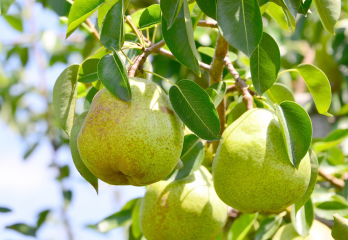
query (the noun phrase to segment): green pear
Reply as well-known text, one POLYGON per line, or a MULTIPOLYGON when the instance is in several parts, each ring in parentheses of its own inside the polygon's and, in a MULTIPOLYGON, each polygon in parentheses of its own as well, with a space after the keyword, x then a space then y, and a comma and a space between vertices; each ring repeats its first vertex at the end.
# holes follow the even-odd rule
POLYGON ((213 186, 212 177, 208 170, 202 166, 197 171, 183 179, 172 181, 161 181, 151 185, 147 188, 146 193, 142 201, 140 211, 140 224, 143 234, 147 240, 212 240, 217 236, 226 223, 227 217, 227 205, 222 202, 216 194, 213 186))
POLYGON ((336 240, 344 240, 348 239, 348 219, 346 218, 344 218, 337 214, 333 214, 334 220, 334 224, 332 228, 332 237, 336 240))
POLYGON ((159 86, 152 82, 144 79, 134 78, 129 79, 132 96, 131 102, 125 102, 116 97, 105 88, 100 90, 93 99, 90 110, 85 119, 78 137, 78 147, 81 158, 88 169, 98 178, 107 183, 115 185, 128 185, 141 186, 150 184, 161 180, 168 176, 178 163, 182 150, 184 135, 183 124, 174 112, 167 96, 159 86))
POLYGON ((311 172, 310 159, 308 153, 302 160, 297 169, 290 163, 277 117, 272 111, 264 109, 253 109, 245 113, 230 125, 224 132, 216 154, 213 161, 213 177, 215 189, 220 199, 230 206, 244 213, 250 214, 257 212, 279 212, 296 202, 303 196, 309 184, 311 172))

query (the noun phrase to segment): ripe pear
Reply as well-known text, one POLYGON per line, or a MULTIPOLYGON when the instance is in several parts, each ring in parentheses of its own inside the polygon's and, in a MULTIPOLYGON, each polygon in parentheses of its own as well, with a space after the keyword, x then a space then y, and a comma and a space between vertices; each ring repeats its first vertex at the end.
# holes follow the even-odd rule
POLYGON ((219 197, 228 205, 244 213, 250 214, 257 212, 279 212, 296 202, 303 196, 309 184, 311 172, 310 160, 308 152, 302 160, 297 170, 291 163, 288 157, 281 130, 277 117, 273 112, 265 109, 253 109, 245 113, 229 126, 224 132, 216 154, 213 161, 213 177, 215 189, 219 197))
POLYGON ((159 86, 152 82, 144 79, 134 78, 129 79, 132 96, 131 102, 125 102, 116 97, 105 88, 101 89, 94 97, 89 111, 85 119, 78 137, 78 147, 81 158, 88 169, 98 178, 107 183, 115 185, 128 185, 141 186, 150 184, 161 180, 168 176, 175 167, 179 160, 182 149, 184 136, 183 124, 174 112, 167 96, 159 86))
POLYGON ((212 240, 217 236, 226 223, 227 217, 227 205, 220 200, 214 189, 211 175, 207 169, 202 166, 197 171, 183 179, 172 181, 161 181, 151 185, 147 188, 146 193, 142 201, 140 211, 140 224, 143 234, 147 240, 212 240))

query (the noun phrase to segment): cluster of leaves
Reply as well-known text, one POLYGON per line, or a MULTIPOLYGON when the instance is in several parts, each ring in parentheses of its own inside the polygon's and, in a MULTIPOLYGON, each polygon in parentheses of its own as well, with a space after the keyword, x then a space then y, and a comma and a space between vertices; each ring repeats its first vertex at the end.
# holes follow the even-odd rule
MULTIPOLYGON (((256 91, 261 97, 254 97, 254 106, 261 108, 266 108, 275 111, 284 134, 284 139, 291 163, 296 167, 311 146, 314 150, 310 153, 318 156, 318 164, 312 157, 312 175, 309 190, 304 198, 292 208, 290 217, 282 213, 278 215, 241 215, 232 225, 226 236, 220 234, 217 239, 242 239, 246 238, 269 239, 283 223, 291 223, 296 235, 307 236, 314 220, 315 215, 332 221, 332 213, 338 213, 347 218, 348 201, 347 186, 339 195, 323 182, 316 185, 318 166, 334 166, 336 177, 341 177, 347 169, 345 157, 340 147, 341 143, 347 135, 345 130, 336 130, 323 139, 312 139, 312 124, 306 110, 327 115, 332 98, 330 84, 326 76, 337 76, 338 64, 348 66, 344 53, 348 49, 345 41, 344 28, 336 30, 337 35, 332 43, 334 67, 325 65, 327 57, 323 51, 317 49, 318 65, 323 71, 311 64, 301 64, 303 56, 299 50, 293 50, 296 61, 291 62, 282 56, 271 31, 264 32, 264 19, 275 22, 285 30, 295 30, 294 39, 306 38, 313 46, 322 39, 327 40, 320 43, 325 49, 329 42, 322 31, 322 25, 330 34, 335 32, 334 26, 340 16, 341 2, 320 0, 292 1, 285 0, 269 1, 246 0, 242 1, 213 0, 209 1, 199 0, 190 4, 186 0, 166 1, 132 12, 131 17, 135 25, 144 35, 147 31, 157 38, 159 34, 167 42, 164 48, 169 49, 179 63, 191 70, 179 78, 181 79, 190 77, 196 81, 182 80, 173 85, 169 90, 169 97, 176 113, 194 134, 186 135, 181 157, 185 168, 173 172, 168 178, 176 180, 188 176, 202 164, 210 168, 213 152, 211 143, 200 140, 214 141, 219 139, 220 124, 216 108, 226 96, 228 105, 226 115, 228 126, 247 110, 238 93, 228 92, 229 87, 236 82, 229 73, 224 72, 223 82, 210 86, 203 91, 207 73, 200 71, 199 60, 210 63, 215 53, 214 40, 210 47, 198 45, 199 32, 209 32, 197 27, 199 22, 205 15, 217 21, 221 33, 231 46, 229 56, 230 60, 239 66, 239 74, 245 78, 250 89, 256 91), (280 80, 288 71, 294 80, 298 74, 302 77, 312 95, 316 110, 301 106, 295 102, 293 92, 280 80), (302 16, 296 21, 298 14, 307 16, 310 6, 313 10, 315 4, 321 23, 310 20, 302 16), (305 37, 305 32, 315 24, 319 26, 312 38, 305 37), (289 69, 279 73, 281 67, 289 69), (255 222, 259 222, 260 226, 255 229, 255 222)), ((70 65, 59 77, 53 91, 54 112, 60 125, 70 138, 70 145, 75 165, 85 179, 98 189, 97 180, 82 163, 76 145, 77 135, 94 95, 104 86, 116 96, 125 101, 131 101, 131 96, 126 68, 130 65, 122 56, 123 52, 130 59, 141 53, 139 45, 146 46, 146 42, 132 33, 132 29, 125 24, 125 16, 133 6, 127 1, 100 0, 88 1, 76 0, 70 9, 70 3, 59 10, 52 1, 39 1, 57 10, 61 16, 69 13, 67 36, 71 35, 89 17, 98 9, 98 25, 102 47, 93 54, 91 50, 97 41, 92 38, 86 39, 92 43, 82 52, 86 60, 79 65, 70 65), (84 111, 80 116, 76 116, 75 111, 76 99, 85 96, 84 111)), ((141 233, 138 222, 140 199, 133 199, 119 212, 90 227, 105 232, 122 225, 128 225, 130 239, 141 239, 141 233)), ((348 112, 348 103, 342 96, 340 89, 331 82, 334 93, 330 113, 339 116, 346 116, 348 112)), ((15 52, 19 53, 24 65, 26 48, 17 45, 8 54, 8 58, 15 52)), ((164 59, 157 55, 152 64, 155 72, 163 73, 163 66, 158 63, 164 59)), ((51 64, 60 61, 66 62, 65 50, 51 57, 51 64)), ((172 65, 168 76, 182 67, 173 60, 165 60, 172 65)), ((6 13, 8 6, 14 1, 1 1, 1 14, 6 13)), ((7 20, 14 28, 21 29, 10 16, 7 20)), ((152 68, 144 66, 145 71, 152 68)), ((75 49, 69 47, 68 52, 75 49)))

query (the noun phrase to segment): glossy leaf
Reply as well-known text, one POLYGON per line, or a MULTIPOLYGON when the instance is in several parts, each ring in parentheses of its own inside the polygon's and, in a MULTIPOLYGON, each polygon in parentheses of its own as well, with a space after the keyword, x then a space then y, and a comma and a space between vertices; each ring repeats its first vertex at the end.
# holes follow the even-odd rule
POLYGON ((217 6, 217 20, 222 34, 229 44, 236 48, 240 50, 250 57, 252 53, 256 48, 261 40, 263 30, 261 13, 259 7, 257 0, 219 0, 217 6))
POLYGON ((305 205, 302 207, 296 212, 296 211, 295 207, 292 207, 291 212, 291 221, 293 225, 294 228, 298 234, 304 237, 307 236, 312 225, 314 220, 314 208, 311 199, 309 198, 305 205))
POLYGON ((94 225, 88 225, 88 227, 99 231, 100 232, 105 233, 113 229, 124 225, 131 220, 132 216, 132 212, 139 198, 138 198, 130 200, 119 212, 118 212, 106 218, 98 223, 94 225))
POLYGON ((213 101, 214 102, 214 106, 217 107, 221 102, 224 98, 226 93, 227 87, 227 86, 226 82, 222 82, 216 83, 212 85, 208 88, 207 87, 206 91, 209 95, 213 101), (209 92, 210 90, 214 90, 214 95, 210 95, 209 92))
POLYGON ((50 211, 51 210, 45 210, 41 212, 40 212, 38 216, 37 227, 38 228, 40 228, 42 224, 43 224, 47 217, 50 211))
POLYGON ((132 235, 133 235, 135 239, 140 239, 142 235, 139 218, 140 216, 140 209, 142 200, 140 197, 136 202, 132 211, 132 235))
POLYGON ((95 95, 98 91, 94 86, 88 91, 88 92, 85 99, 83 107, 84 107, 84 111, 88 111, 89 110, 93 99, 95 95))
POLYGON ((257 218, 258 214, 259 213, 254 213, 256 214, 243 214, 236 219, 233 223, 228 234, 228 239, 235 240, 241 240, 245 239, 246 236, 250 229, 253 225, 257 218))
POLYGON ((8 10, 10 7, 15 1, 16 0, 1 0, 0 3, 0 15, 5 15, 8 11, 8 10))
POLYGON ((298 13, 305 15, 307 15, 307 14, 312 3, 312 0, 303 0, 305 1, 301 1, 300 4, 298 11, 298 13))
POLYGON ((309 90, 312 95, 317 109, 319 113, 324 115, 331 116, 331 114, 327 113, 331 103, 331 87, 329 82, 324 72, 319 69, 313 65, 309 64, 299 64, 297 69, 305 81, 309 90))
POLYGON ((7 229, 11 229, 21 233, 28 236, 32 236, 35 237, 36 235, 36 231, 37 231, 36 227, 32 227, 26 224, 22 223, 16 223, 18 224, 9 225, 11 226, 6 226, 7 229))
POLYGON ((300 4, 302 0, 280 0, 284 2, 287 7, 287 8, 291 14, 291 15, 295 20, 296 18, 297 14, 299 7, 300 9, 300 4))
POLYGON ((341 196, 337 195, 333 195, 328 201, 321 202, 316 204, 316 212, 315 212, 318 216, 329 220, 333 220, 333 216, 332 215, 337 213, 338 214, 345 217, 348 216, 348 204, 346 200, 341 196))
POLYGON ((335 34, 334 27, 340 16, 341 10, 341 1, 339 0, 314 0, 314 2, 319 13, 320 18, 323 25, 327 31, 333 34, 335 34))
POLYGON ((107 4, 104 4, 98 8, 98 26, 101 30, 102 23, 107 13, 113 5, 117 2, 119 1, 117 0, 107 0, 106 3, 107 4))
POLYGON ((159 4, 153 4, 145 9, 142 13, 139 20, 139 29, 145 29, 150 28, 156 25, 161 23, 162 19, 161 14, 161 9, 159 4))
MULTIPOLYGON (((198 52, 202 53, 212 58, 213 58, 215 53, 215 49, 211 47, 199 47, 198 50, 198 52)), ((234 53, 230 51, 229 52, 229 58, 231 62, 233 62, 237 60, 237 55, 234 53)))
POLYGON ((131 91, 127 74, 123 62, 116 51, 111 55, 107 55, 102 58, 99 63, 98 68, 98 74, 99 78, 105 87, 115 96, 119 98, 124 101, 129 102, 131 101, 131 91))
POLYGON ((84 120, 88 113, 88 111, 85 111, 76 119, 72 128, 71 133, 70 143, 70 148, 74 164, 76 168, 84 179, 86 180, 93 186, 97 193, 98 193, 98 181, 97 177, 95 177, 85 165, 83 162, 79 153, 78 146, 78 136, 83 125, 84 120))
POLYGON ((177 85, 170 88, 169 95, 170 100, 172 105, 175 112, 180 118, 187 127, 199 137, 203 139, 212 141, 219 139, 218 135, 220 131, 220 123, 218 115, 213 103, 209 96, 200 86, 193 82, 189 80, 180 80, 177 85))
POLYGON ((167 30, 168 25, 166 19, 162 16, 162 26, 163 36, 166 43, 168 47, 179 62, 185 66, 191 69, 197 76, 201 76, 200 68, 198 61, 198 53, 195 44, 193 34, 193 29, 189 10, 188 6, 187 1, 184 1, 183 7, 181 9, 176 19, 171 28, 167 30))
POLYGON ((329 164, 335 166, 346 163, 345 162, 345 157, 340 147, 335 146, 335 147, 330 148, 327 152, 326 159, 329 164))
POLYGON ((275 105, 280 127, 281 127, 284 141, 285 145, 289 158, 290 162, 297 168, 299 166, 300 162, 307 153, 312 139, 312 124, 307 112, 297 103, 288 101, 284 101, 279 105, 275 105))
POLYGON ((105 0, 75 0, 74 3, 71 8, 69 15, 68 23, 68 27, 66 37, 69 37, 79 26, 81 24, 90 16, 102 5, 105 3, 105 0))
POLYGON ((317 180, 319 165, 317 157, 315 154, 315 153, 310 147, 309 152, 309 153, 311 168, 311 174, 310 181, 309 183, 306 191, 300 200, 295 203, 293 208, 296 214, 302 207, 303 207, 310 198, 314 190, 317 180))
POLYGON ((274 83, 264 94, 264 96, 268 98, 273 102, 279 104, 284 101, 295 101, 294 96, 292 92, 288 87, 283 84, 279 83, 274 83))
POLYGON ((100 40, 103 45, 108 49, 110 50, 114 49, 115 50, 119 50, 122 48, 124 41, 125 32, 124 27, 124 20, 123 11, 124 13, 123 4, 123 0, 119 0, 116 4, 115 3, 107 13, 103 21, 101 29, 100 40))
POLYGON ((0 213, 4 213, 11 212, 11 209, 4 207, 0 207, 0 213))
POLYGON ((200 8, 207 16, 216 20, 217 4, 217 0, 196 0, 196 2, 200 8))
POLYGON ((332 237, 336 240, 344 240, 348 235, 348 219, 346 218, 344 218, 337 214, 333 214, 334 220, 334 224, 332 228, 332 237))
POLYGON ((75 64, 70 66, 64 70, 58 78, 54 86, 53 91, 53 103, 54 113, 58 123, 61 128, 70 136, 70 132, 73 125, 74 118, 75 112, 75 107, 77 95, 77 81, 79 66, 75 64))
POLYGON ((336 129, 327 136, 324 140, 324 141, 314 143, 313 146, 313 150, 317 153, 327 150, 339 144, 347 137, 348 137, 348 129, 336 129))
POLYGON ((91 83, 98 80, 97 67, 100 60, 101 59, 93 58, 89 58, 82 63, 79 70, 78 81, 84 83, 91 83))
POLYGON ((280 69, 280 64, 281 64, 279 47, 273 38, 267 33, 263 33, 261 41, 257 47, 252 54, 250 60, 250 67, 253 85, 255 89, 260 96, 272 86, 276 80, 280 69))
POLYGON ((167 26, 166 24, 166 29, 170 29, 173 25, 181 10, 181 8, 183 4, 183 0, 167 0, 163 1, 160 1, 160 7, 162 11, 163 15, 163 16, 166 20, 167 26))
POLYGON ((278 216, 268 218, 263 221, 260 226, 257 230, 256 233, 255 240, 266 240, 271 238, 272 236, 277 230, 281 224, 282 222, 283 217, 282 215, 278 215, 278 216))
POLYGON ((193 26, 193 30, 195 30, 199 22, 203 16, 204 14, 200 8, 199 7, 197 3, 195 3, 192 9, 190 14, 191 16, 191 21, 193 26))
POLYGON ((183 168, 181 169, 175 169, 166 179, 174 180, 178 180, 186 177, 190 175, 197 170, 198 170, 202 163, 204 156, 204 147, 201 141, 197 136, 193 134, 188 134, 190 135, 186 135, 185 134, 183 147, 180 159, 183 163, 183 168))
POLYGON ((286 30, 290 31, 288 24, 287 18, 283 9, 283 8, 272 2, 269 2, 269 4, 266 10, 266 13, 272 17, 279 25, 282 28, 286 30))
POLYGON ((5 17, 4 15, 5 20, 15 29, 21 32, 23 32, 23 28, 22 21, 20 17, 10 15, 6 15, 5 17))

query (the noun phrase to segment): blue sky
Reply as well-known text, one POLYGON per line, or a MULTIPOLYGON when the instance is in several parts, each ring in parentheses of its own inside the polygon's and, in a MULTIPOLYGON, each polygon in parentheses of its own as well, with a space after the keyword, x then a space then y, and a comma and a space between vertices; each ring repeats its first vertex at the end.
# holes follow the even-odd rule
MULTIPOLYGON (((63 240, 67 238, 61 218, 61 208, 64 204, 59 183, 54 179, 58 174, 55 168, 50 168, 53 152, 48 138, 44 138, 30 157, 24 161, 22 157, 26 147, 19 133, 9 126, 0 117, 0 207, 7 207, 13 210, 9 213, 0 214, 0 240, 18 239, 63 240), (35 225, 37 220, 37 213, 47 209, 53 210, 46 221, 37 234, 37 238, 28 237, 11 230, 5 229, 6 226, 21 222, 30 225, 35 225)), ((129 200, 143 195, 145 191, 144 187, 120 186, 110 186, 100 181, 100 195, 95 194, 94 189, 81 177, 74 167, 68 146, 64 146, 57 151, 56 162, 61 166, 66 164, 70 166, 70 177, 63 181, 64 185, 73 191, 73 197, 67 213, 75 239, 93 240, 112 239, 123 240, 125 228, 114 229, 105 235, 85 228, 85 225, 95 223, 116 212, 129 200)), ((7 45, 17 41, 23 41, 28 35, 36 32, 39 39, 37 46, 42 55, 43 60, 47 62, 47 53, 56 41, 60 41, 66 30, 66 26, 59 24, 59 19, 53 11, 45 9, 38 3, 32 4, 33 0, 16 0, 21 6, 26 8, 31 7, 32 11, 30 19, 24 23, 24 33, 19 32, 10 27, 1 16, 0 19, 0 63, 4 63, 5 58, 4 53, 1 49, 1 45, 7 45)), ((59 75, 68 65, 58 63, 49 68, 47 64, 44 70, 40 72, 38 63, 31 52, 29 61, 21 79, 21 83, 10 91, 21 91, 21 84, 28 86, 33 86, 38 89, 44 87, 51 91, 55 81, 59 75)), ((34 111, 43 112, 48 108, 45 99, 36 94, 30 94, 25 99, 25 104, 29 105, 34 111)), ((19 67, 20 63, 18 57, 11 57, 5 64, 1 65, 2 71, 6 74, 19 67)), ((68 59, 68 64, 80 63, 82 58, 78 53, 68 59)), ((19 12, 13 5, 10 9, 9 14, 15 14, 19 12)), ((71 37, 79 38, 83 36, 81 31, 71 37)), ((45 128, 45 123, 38 127, 45 128)))

